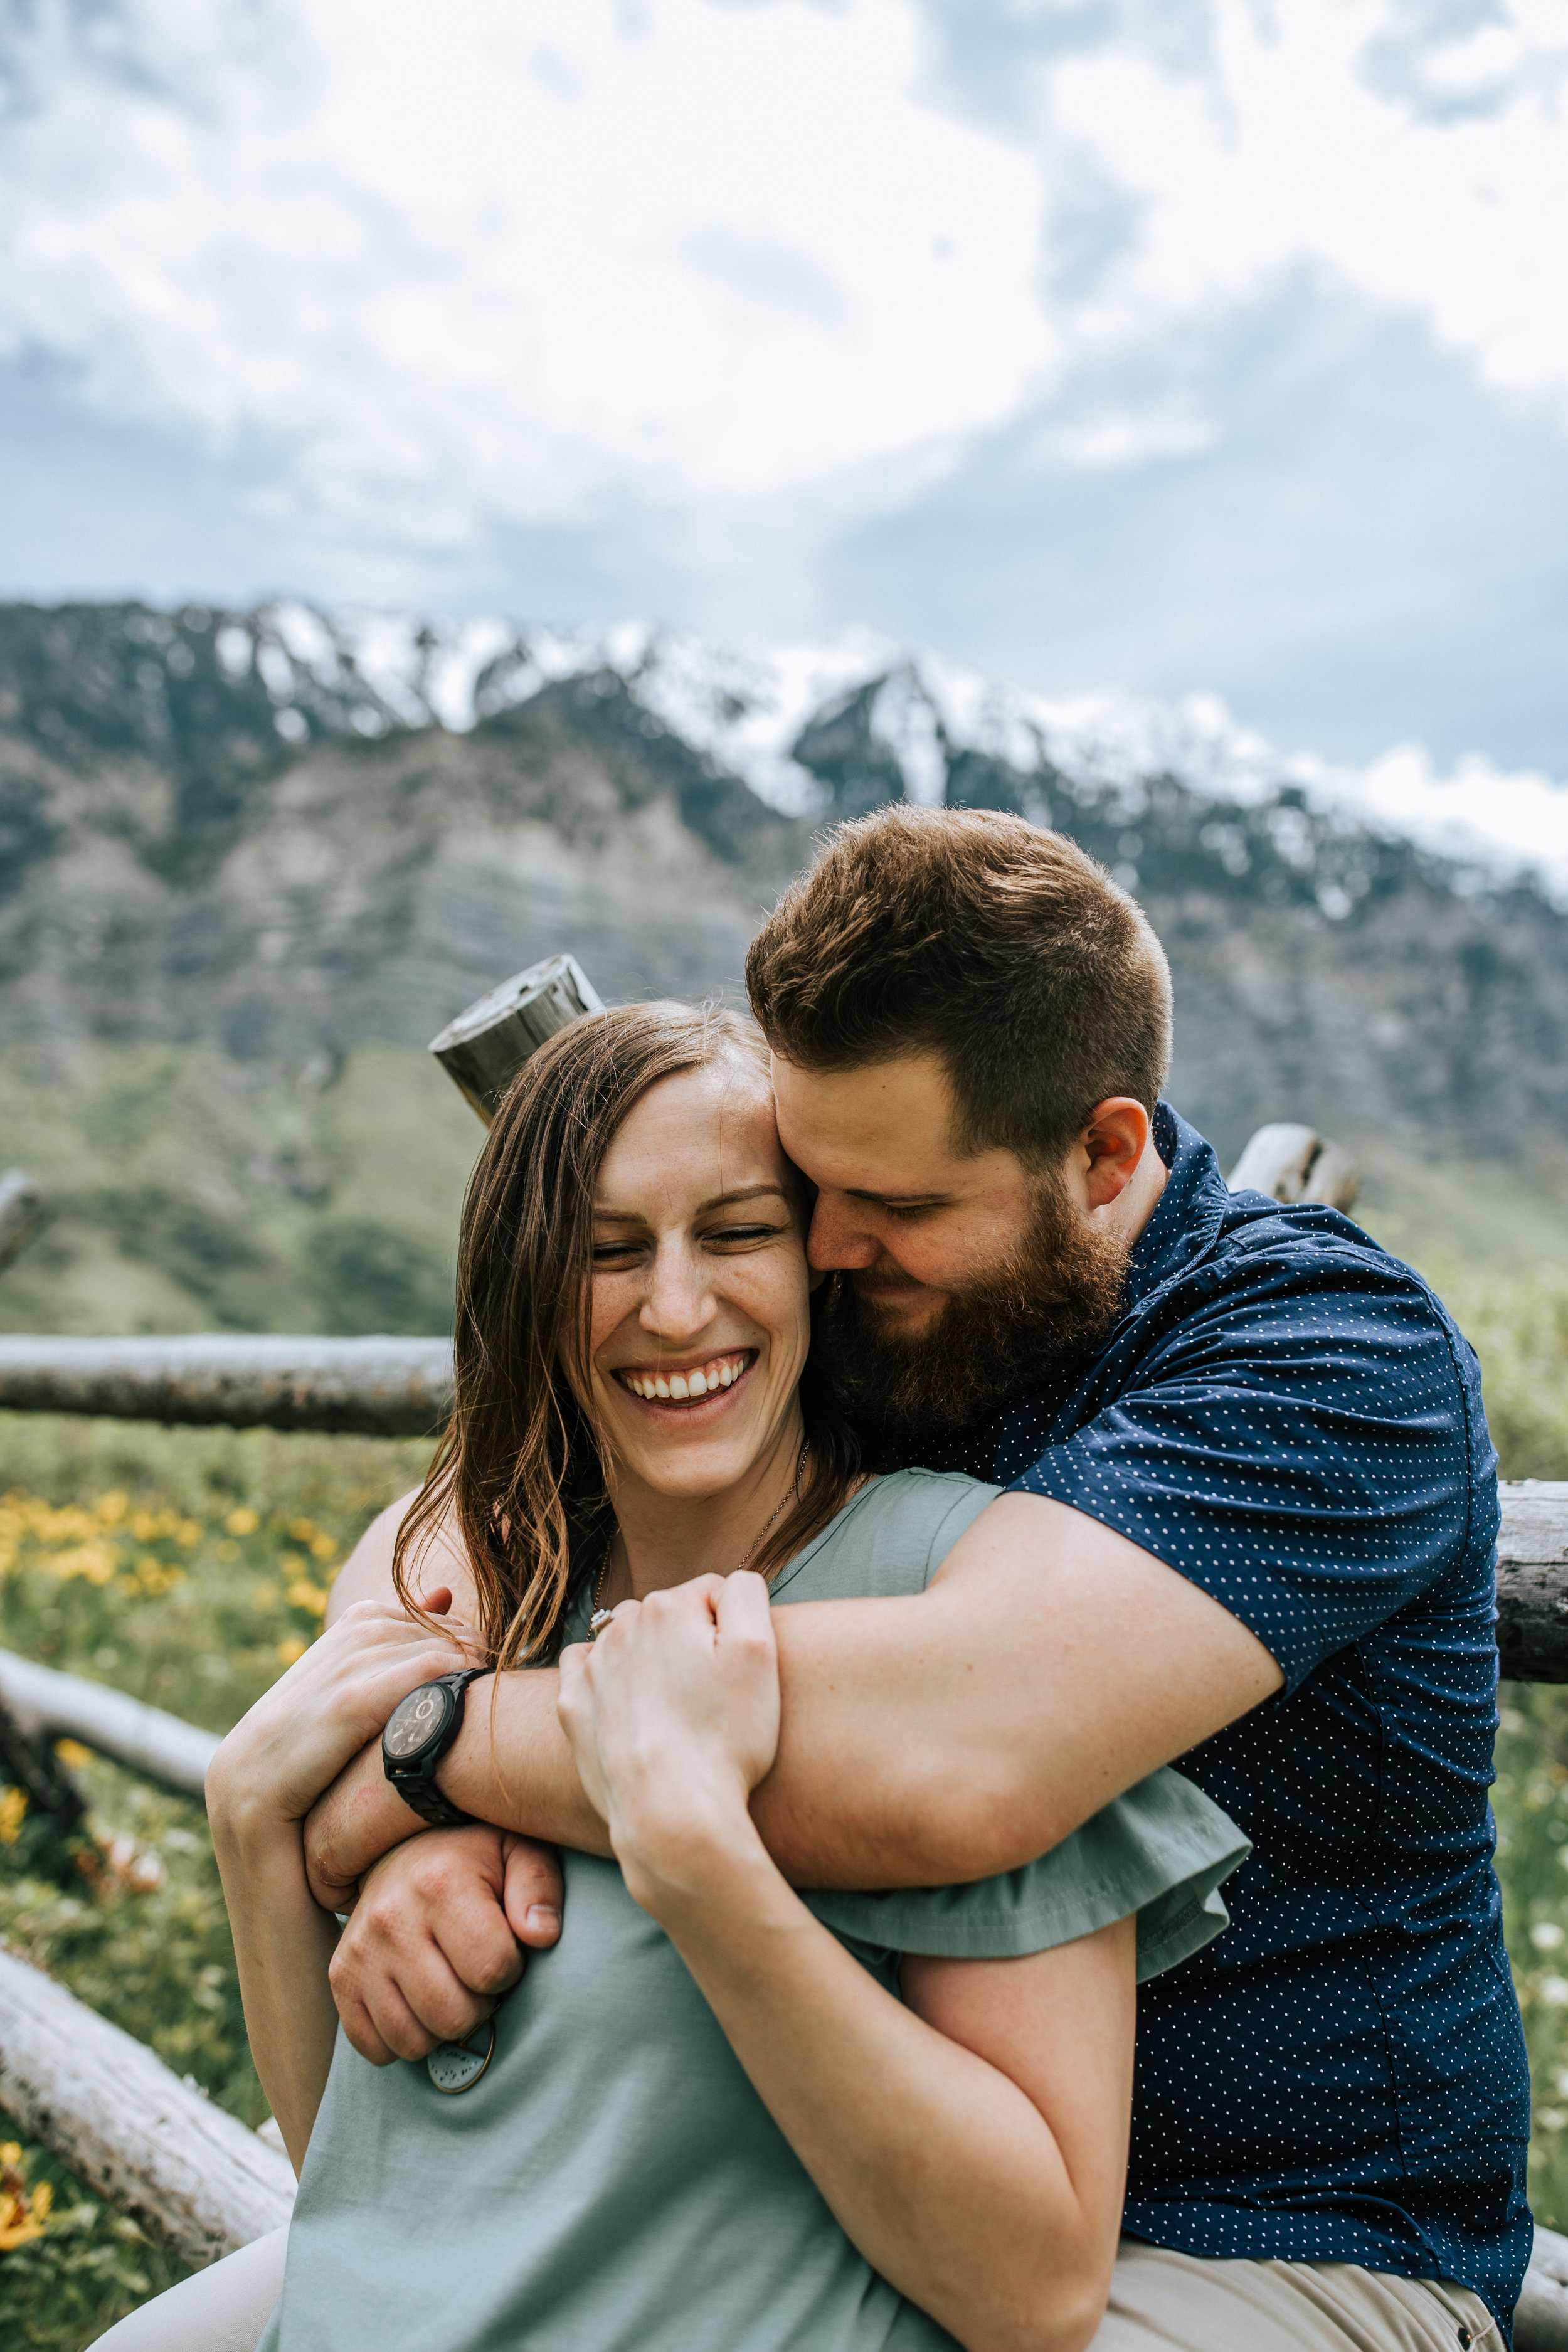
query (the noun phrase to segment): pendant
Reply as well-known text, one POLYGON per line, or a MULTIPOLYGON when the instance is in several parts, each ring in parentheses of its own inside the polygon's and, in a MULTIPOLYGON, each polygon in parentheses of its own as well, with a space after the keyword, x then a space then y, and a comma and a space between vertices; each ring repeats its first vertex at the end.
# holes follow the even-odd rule
POLYGON ((479 2025, 466 2040, 443 2042, 429 2053, 426 2062, 428 2076, 438 2092, 454 2096, 470 2089, 486 2072, 493 2055, 496 2037, 493 2017, 479 2025))

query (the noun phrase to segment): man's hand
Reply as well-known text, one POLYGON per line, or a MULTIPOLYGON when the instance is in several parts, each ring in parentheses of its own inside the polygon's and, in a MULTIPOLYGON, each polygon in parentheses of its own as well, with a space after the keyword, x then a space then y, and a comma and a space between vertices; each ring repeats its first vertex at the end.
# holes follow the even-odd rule
POLYGON ((313 1897, 326 1910, 342 1913, 353 1910, 362 1880, 383 1857, 427 1828, 385 1778, 380 1737, 367 1745, 321 1795, 305 1819, 303 1836, 307 1876, 313 1897))
POLYGON ((523 1974, 527 1948, 546 1948, 559 1939, 563 1884, 555 1850, 483 1824, 463 1829, 428 1831, 386 1855, 371 1872, 330 1965, 331 1985, 346 2036, 359 2053, 376 2065, 424 2057, 440 2041, 459 2039, 489 2015, 523 1974))

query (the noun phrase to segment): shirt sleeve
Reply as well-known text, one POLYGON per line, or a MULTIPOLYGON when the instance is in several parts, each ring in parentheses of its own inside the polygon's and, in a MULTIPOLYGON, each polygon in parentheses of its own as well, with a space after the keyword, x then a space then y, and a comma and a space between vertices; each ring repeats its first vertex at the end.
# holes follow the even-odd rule
POLYGON ((1250 1852, 1249 1843, 1226 1814, 1183 1776, 1165 1768, 1114 1801, 1048 1854, 1019 1869, 968 1885, 876 1894, 816 1892, 803 1897, 819 1919, 847 1940, 877 1951, 977 1959, 1017 1957, 1054 1948, 1137 1913, 1137 1973, 1140 1982, 1200 1950, 1229 1923, 1217 1889, 1250 1852))
POLYGON ((1293 1690, 1320 1662, 1365 1635, 1497 1534, 1496 1460, 1485 1430, 1476 1359, 1417 1276, 1397 1264, 1337 1243, 1316 1252, 1230 1256, 1206 1298, 1187 1292, 1168 1332, 1146 1351, 1131 1381, 1070 1437, 1047 1446, 1011 1488, 1063 1502, 1121 1533, 1208 1591, 1266 1643, 1293 1690))

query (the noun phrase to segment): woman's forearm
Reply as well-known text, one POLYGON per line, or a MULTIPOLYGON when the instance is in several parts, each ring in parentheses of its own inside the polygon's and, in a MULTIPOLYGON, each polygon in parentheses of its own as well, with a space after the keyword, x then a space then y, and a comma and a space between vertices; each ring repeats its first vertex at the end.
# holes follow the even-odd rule
MULTIPOLYGON (((558 1717, 558 1674, 531 1668, 498 1676, 493 1686, 489 1681, 473 1685, 458 1738, 436 1775, 440 1791, 474 1820, 555 1844, 608 1858, 610 1848, 604 1822, 587 1800, 558 1717)), ((422 1824, 384 1776, 379 1738, 368 1745, 316 1803, 305 1822, 305 1843, 310 1883, 317 1895, 343 1912, 353 1907, 359 1881, 392 1848, 421 1832, 422 1824)))
POLYGON ((1124 2146, 1081 2168, 1088 2179, 1077 2182, 1045 2116, 1010 2076, 927 2023, 886 1991, 794 1895, 752 1832, 690 1841, 673 1871, 655 1874, 628 1854, 627 1881, 676 1943, 752 2081, 852 2242, 882 2275, 974 2352, 1075 2352, 1099 2325, 1114 2244, 1124 2146))
POLYGON ((214 1822, 214 1843, 232 1927, 245 2017, 254 2063, 298 2175, 330 2072, 338 2024, 327 1973, 338 1935, 336 1920, 313 1902, 306 1880, 300 1823, 285 1822, 241 1834, 219 1816, 214 1822))

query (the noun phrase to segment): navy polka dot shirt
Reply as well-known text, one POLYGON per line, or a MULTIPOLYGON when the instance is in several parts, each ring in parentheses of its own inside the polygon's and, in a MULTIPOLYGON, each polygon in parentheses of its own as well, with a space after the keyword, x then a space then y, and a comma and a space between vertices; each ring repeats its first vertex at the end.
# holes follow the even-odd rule
POLYGON ((1178 1762, 1253 1839, 1254 1854, 1225 1889, 1234 1925, 1208 1948, 1141 1990, 1127 2231, 1197 2256, 1339 2260, 1469 2285, 1507 2324, 1528 2258, 1531 2229, 1523 2190, 1530 2094, 1521 2021, 1504 1951, 1489 1803, 1497 1675, 1493 1627, 1497 1486, 1475 1356, 1425 1283, 1335 1211, 1227 1192, 1210 1146, 1163 1104, 1154 1131, 1170 1177, 1134 1254, 1126 1312, 1086 1371, 1005 1412, 972 1469, 1099 1518, 1205 1588, 1258 1635, 1285 1672, 1284 1691, 1178 1762))

